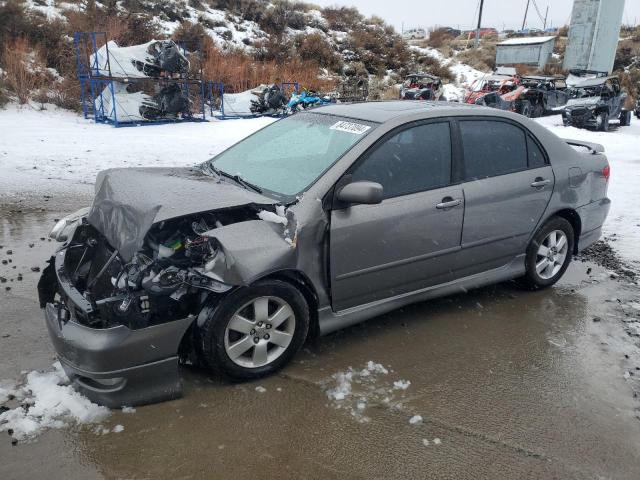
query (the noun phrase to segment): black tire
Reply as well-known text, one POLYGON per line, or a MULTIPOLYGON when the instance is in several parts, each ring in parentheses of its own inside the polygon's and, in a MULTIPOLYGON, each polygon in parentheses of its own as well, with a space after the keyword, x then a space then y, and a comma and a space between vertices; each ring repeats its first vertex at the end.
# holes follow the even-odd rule
POLYGON ((520 107, 520 114, 526 117, 531 117, 532 115, 532 109, 531 105, 529 101, 523 101, 520 107))
POLYGON ((531 116, 533 118, 539 118, 543 116, 545 111, 543 106, 540 102, 533 107, 533 108, 531 116))
POLYGON ((631 122, 631 111, 623 110, 620 114, 620 126, 623 127, 630 126, 631 122))
POLYGON ((208 315, 203 324, 199 329, 200 353, 203 362, 208 368, 233 380, 250 380, 266 376, 274 373, 286 365, 294 356, 305 342, 309 329, 309 308, 304 296, 298 289, 286 282, 278 280, 264 280, 247 287, 241 288, 233 292, 223 299, 208 315), (292 334, 293 338, 289 344, 279 356, 269 363, 253 368, 239 365, 231 359, 225 347, 225 336, 227 332, 227 327, 233 316, 246 304, 260 297, 274 297, 287 303, 293 311, 295 328, 292 334))
POLYGON ((606 112, 602 112, 597 115, 600 119, 600 124, 595 128, 599 131, 606 132, 609 130, 609 114, 606 112))
POLYGON ((575 238, 574 230, 570 222, 563 218, 559 217, 552 217, 535 234, 527 248, 525 262, 526 274, 517 281, 526 288, 534 290, 546 288, 554 284, 563 276, 571 261, 573 255, 575 238), (541 246, 550 233, 556 231, 563 231, 567 239, 567 253, 560 269, 551 278, 543 278, 538 272, 536 268, 538 257, 538 253, 541 246))

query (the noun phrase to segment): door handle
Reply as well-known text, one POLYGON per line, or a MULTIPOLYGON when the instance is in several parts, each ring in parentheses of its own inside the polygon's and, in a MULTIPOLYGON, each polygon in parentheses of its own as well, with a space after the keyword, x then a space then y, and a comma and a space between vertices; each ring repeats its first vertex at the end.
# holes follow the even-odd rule
POLYGON ((436 208, 439 209, 447 209, 452 208, 458 206, 462 203, 462 199, 454 199, 451 197, 446 197, 444 198, 443 198, 441 203, 436 204, 436 208))
POLYGON ((536 188, 541 188, 545 186, 550 184, 552 182, 548 179, 544 179, 540 177, 537 177, 534 182, 531 183, 531 187, 536 188))

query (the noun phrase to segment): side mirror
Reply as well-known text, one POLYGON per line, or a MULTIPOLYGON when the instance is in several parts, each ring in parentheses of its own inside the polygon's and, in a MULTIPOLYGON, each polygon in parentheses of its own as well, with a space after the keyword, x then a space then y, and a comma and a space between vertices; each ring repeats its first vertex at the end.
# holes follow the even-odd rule
POLYGON ((346 204, 378 204, 382 202, 383 198, 383 187, 378 183, 367 181, 358 181, 346 185, 338 192, 337 199, 346 204))

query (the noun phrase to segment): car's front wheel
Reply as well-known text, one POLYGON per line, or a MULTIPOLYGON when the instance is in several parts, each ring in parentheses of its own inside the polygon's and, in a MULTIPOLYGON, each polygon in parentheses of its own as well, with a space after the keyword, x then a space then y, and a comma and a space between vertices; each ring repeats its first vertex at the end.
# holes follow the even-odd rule
POLYGON ((596 117, 596 130, 605 132, 609 130, 609 115, 608 113, 603 111, 596 117))
POLYGON ((300 291, 288 283, 278 280, 265 280, 248 287, 239 289, 229 295, 210 311, 200 329, 200 351, 205 364, 212 369, 236 380, 247 380, 261 377, 274 373, 288 363, 305 342, 309 328, 309 308, 305 299, 300 291))
POLYGON ((527 249, 525 263, 526 271, 525 276, 518 280, 529 289, 539 289, 553 285, 560 279, 567 269, 572 258, 574 246, 574 231, 570 222, 560 217, 553 217, 536 232, 527 249))

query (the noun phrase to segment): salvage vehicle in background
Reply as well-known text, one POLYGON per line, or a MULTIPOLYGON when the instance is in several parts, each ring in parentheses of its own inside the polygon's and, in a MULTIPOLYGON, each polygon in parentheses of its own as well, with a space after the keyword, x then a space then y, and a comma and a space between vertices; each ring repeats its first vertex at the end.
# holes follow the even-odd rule
POLYGON ((331 105, 299 113, 268 125, 197 168, 130 168, 106 170, 98 174, 92 206, 57 222, 50 236, 62 243, 42 275, 38 287, 46 325, 58 357, 73 386, 96 402, 114 407, 158 401, 182 395, 178 361, 198 363, 234 379, 255 379, 275 372, 290 361, 308 337, 332 332, 412 303, 512 279, 531 289, 550 287, 562 277, 573 255, 598 240, 611 203, 607 197, 609 165, 600 145, 560 139, 544 127, 524 117, 500 110, 457 104, 397 101, 331 105))
POLYGON ((568 89, 569 99, 562 112, 563 124, 567 126, 574 126, 580 128, 592 128, 599 131, 609 131, 610 120, 615 119, 619 120, 620 126, 629 126, 631 121, 631 111, 625 110, 624 107, 628 94, 622 90, 618 77, 614 76, 596 76, 578 80, 568 89))
POLYGON ((443 91, 443 86, 442 81, 439 77, 425 73, 408 74, 402 85, 400 92, 400 99, 411 100, 438 100, 441 98, 443 91))
POLYGON ((491 92, 477 98, 475 104, 512 112, 518 113, 527 117, 532 117, 532 107, 528 100, 522 98, 526 87, 520 86, 514 90, 501 95, 499 92, 491 92))
POLYGON ((499 71, 485 75, 475 80, 469 89, 465 94, 464 98, 464 102, 470 104, 477 104, 477 100, 489 93, 495 92, 500 96, 504 95, 513 91, 520 85, 520 78, 515 74, 515 69, 509 73, 502 73, 499 71))
POLYGON ((521 99, 527 102, 530 107, 530 117, 537 118, 550 113, 557 113, 557 109, 565 105, 569 98, 566 82, 564 77, 550 76, 523 76, 520 80, 522 85, 525 89, 522 94, 521 99))

